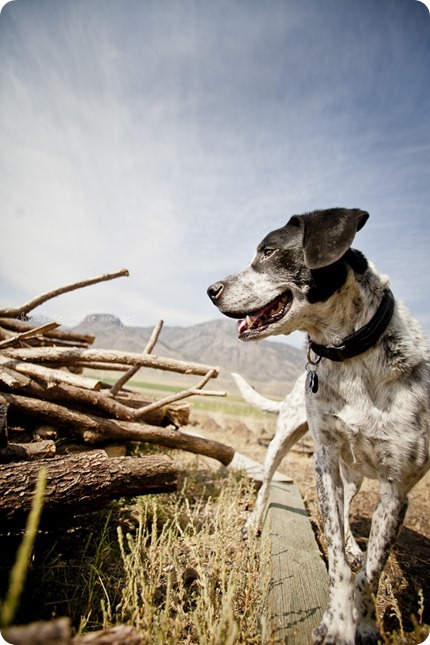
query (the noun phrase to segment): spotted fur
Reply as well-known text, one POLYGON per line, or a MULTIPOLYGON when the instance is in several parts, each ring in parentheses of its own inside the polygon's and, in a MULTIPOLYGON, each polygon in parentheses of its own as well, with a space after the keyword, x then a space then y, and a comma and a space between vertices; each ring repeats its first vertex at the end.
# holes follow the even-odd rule
MULTIPOLYGON (((284 433, 278 433, 268 451, 268 474, 279 463, 283 455, 304 431, 306 420, 312 433, 315 446, 314 461, 319 504, 327 543, 329 566, 329 602, 322 620, 313 635, 315 644, 376 643, 379 637, 373 600, 382 570, 403 523, 409 490, 424 476, 430 465, 430 351, 427 337, 418 323, 401 303, 396 302, 392 320, 372 348, 356 357, 338 363, 322 358, 318 366, 319 389, 317 393, 305 392, 306 418, 299 415, 284 433), (349 503, 357 491, 364 476, 380 480, 380 499, 373 515, 367 550, 361 569, 354 577, 348 560, 361 556, 349 530, 348 517, 349 503)), ((285 227, 269 234, 258 247, 253 261, 242 271, 212 285, 207 292, 224 315, 239 319, 239 337, 246 341, 299 330, 306 332, 310 340, 323 345, 338 345, 348 335, 364 326, 376 312, 389 281, 360 252, 350 248, 356 232, 365 224, 369 214, 357 209, 331 209, 292 217, 285 227)), ((303 394, 303 381, 298 386, 303 394)), ((288 401, 283 412, 288 414, 288 401)))

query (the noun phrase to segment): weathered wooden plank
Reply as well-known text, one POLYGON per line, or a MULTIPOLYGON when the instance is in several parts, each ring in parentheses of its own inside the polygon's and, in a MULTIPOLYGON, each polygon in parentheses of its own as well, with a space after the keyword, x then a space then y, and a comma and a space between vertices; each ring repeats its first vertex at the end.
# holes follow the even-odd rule
POLYGON ((326 567, 322 559, 301 495, 294 484, 275 482, 271 484, 269 501, 264 524, 262 539, 264 544, 268 542, 270 551, 269 559, 270 575, 267 596, 267 609, 263 627, 263 643, 285 643, 289 645, 307 645, 312 643, 311 632, 320 622, 328 597, 328 581, 326 567))

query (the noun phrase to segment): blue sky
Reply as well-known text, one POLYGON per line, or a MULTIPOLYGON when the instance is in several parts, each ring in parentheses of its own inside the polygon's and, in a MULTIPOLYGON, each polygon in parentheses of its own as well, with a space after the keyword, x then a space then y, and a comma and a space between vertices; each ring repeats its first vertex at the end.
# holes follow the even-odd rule
POLYGON ((131 325, 152 325, 161 317, 167 325, 188 325, 220 317, 205 295, 207 285, 248 263, 258 242, 268 231, 283 225, 292 214, 335 206, 358 207, 370 211, 370 219, 354 242, 392 280, 392 288, 430 332, 430 14, 424 3, 413 0, 166 0, 15 0, 4 5, 0 15, 0 130, 1 306, 14 306, 56 286, 127 267, 131 276, 64 296, 34 311, 39 317, 52 316, 70 326, 92 312, 112 312, 131 325))

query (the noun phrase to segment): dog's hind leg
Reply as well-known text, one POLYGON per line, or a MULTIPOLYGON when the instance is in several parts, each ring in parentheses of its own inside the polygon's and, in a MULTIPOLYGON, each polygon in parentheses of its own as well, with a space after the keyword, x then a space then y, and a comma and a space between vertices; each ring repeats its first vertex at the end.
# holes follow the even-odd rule
POLYGON ((351 566, 358 569, 363 563, 363 558, 364 554, 356 541, 351 529, 349 519, 350 506, 352 501, 360 489, 363 481, 363 476, 349 467, 340 459, 340 468, 344 491, 344 523, 345 545, 345 549, 348 560, 351 566))
POLYGON ((233 374, 242 395, 251 405, 265 411, 279 412, 276 431, 275 435, 268 448, 264 464, 263 482, 259 492, 254 510, 245 527, 245 532, 254 531, 258 533, 261 529, 264 511, 268 500, 270 483, 282 460, 296 442, 300 440, 308 430, 304 393, 306 373, 303 373, 297 380, 292 390, 286 397, 282 403, 277 403, 264 398, 253 390, 242 377, 233 374))
POLYGON ((257 533, 261 531, 263 519, 263 515, 266 507, 269 495, 270 483, 284 456, 288 453, 292 446, 304 436, 308 430, 305 414, 298 419, 296 415, 286 421, 281 415, 278 420, 278 427, 276 433, 269 446, 266 455, 264 466, 263 482, 259 492, 254 510, 246 525, 247 533, 251 530, 257 533))
POLYGON ((381 489, 380 500, 373 515, 367 551, 364 566, 357 574, 355 584, 355 604, 358 614, 357 642, 361 644, 376 643, 380 637, 376 622, 376 613, 373 599, 377 593, 380 576, 388 558, 390 551, 396 540, 403 523, 408 504, 408 500, 405 494, 395 491, 392 485, 386 482, 381 482, 381 489))

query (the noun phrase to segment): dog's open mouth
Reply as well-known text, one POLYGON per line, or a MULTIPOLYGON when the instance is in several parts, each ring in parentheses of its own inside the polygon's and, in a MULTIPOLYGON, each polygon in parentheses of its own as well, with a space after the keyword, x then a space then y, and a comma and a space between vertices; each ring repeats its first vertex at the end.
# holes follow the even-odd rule
POLYGON ((251 336, 255 336, 283 317, 290 308, 293 300, 291 291, 289 291, 282 294, 274 300, 264 307, 260 309, 242 316, 240 320, 238 320, 237 327, 239 338, 251 336))

